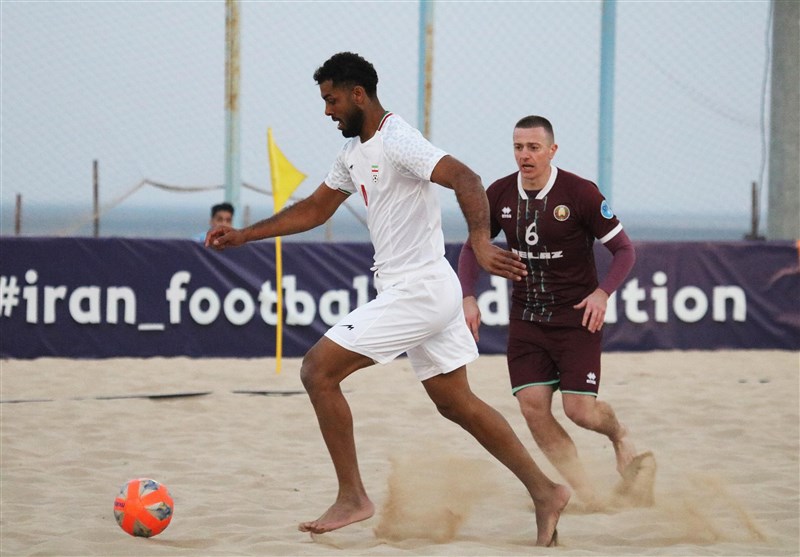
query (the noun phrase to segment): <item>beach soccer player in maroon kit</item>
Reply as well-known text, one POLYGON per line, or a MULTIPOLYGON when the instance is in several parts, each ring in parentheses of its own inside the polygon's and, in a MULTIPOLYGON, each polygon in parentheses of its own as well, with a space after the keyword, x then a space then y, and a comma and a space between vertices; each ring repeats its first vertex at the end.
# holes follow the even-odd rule
MULTIPOLYGON (((491 238, 503 231, 509 247, 527 266, 527 276, 513 283, 507 355, 512 390, 537 444, 585 503, 594 508, 602 506, 579 459, 576 447, 570 436, 554 417, 551 409, 553 393, 561 389, 564 412, 577 425, 607 436, 615 450, 617 469, 622 475, 637 456, 625 426, 618 421, 611 405, 597 399, 601 375, 601 333, 608 297, 623 283, 635 261, 634 249, 622 226, 595 184, 550 164, 557 150, 551 123, 541 116, 527 116, 516 124, 513 134, 514 150, 518 171, 495 182, 486 190, 490 205, 491 238), (593 250, 596 238, 614 255, 609 270, 602 282, 598 282, 593 250)), ((475 286, 481 271, 468 241, 461 250, 458 273, 462 284, 464 313, 469 326, 477 341, 480 313, 475 295, 475 286)))

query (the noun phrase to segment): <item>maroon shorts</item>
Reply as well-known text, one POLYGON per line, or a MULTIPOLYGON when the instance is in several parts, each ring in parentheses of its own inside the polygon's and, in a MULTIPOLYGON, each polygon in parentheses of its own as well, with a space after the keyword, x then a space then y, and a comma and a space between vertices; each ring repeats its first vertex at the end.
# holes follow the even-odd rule
POLYGON ((512 319, 509 324, 509 334, 507 356, 511 385, 513 394, 526 387, 536 385, 549 385, 564 392, 598 395, 601 371, 600 366, 601 356, 602 330, 591 334, 585 327, 565 327, 544 325, 532 322, 512 319))

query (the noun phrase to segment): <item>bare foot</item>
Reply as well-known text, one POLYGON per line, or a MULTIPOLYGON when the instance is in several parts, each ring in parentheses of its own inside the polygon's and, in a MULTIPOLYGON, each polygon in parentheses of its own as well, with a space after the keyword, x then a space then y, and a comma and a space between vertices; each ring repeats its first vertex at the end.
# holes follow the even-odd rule
POLYGON ((551 547, 557 545, 558 535, 556 527, 561 513, 566 506, 570 498, 571 494, 570 490, 564 485, 556 484, 549 498, 545 501, 535 501, 535 510, 538 534, 536 546, 551 547))
POLYGON ((617 471, 622 475, 634 459, 636 456, 636 450, 634 445, 628 438, 628 430, 624 425, 620 424, 621 435, 615 440, 611 440, 615 451, 617 464, 617 471))
POLYGON ((623 471, 622 479, 615 488, 614 493, 616 504, 628 507, 648 507, 654 505, 654 488, 657 465, 653 453, 649 451, 636 456, 628 467, 623 471))
POLYGON ((299 524, 298 529, 304 532, 309 532, 315 534, 319 534, 332 531, 343 527, 353 523, 365 520, 373 516, 374 512, 374 505, 369 499, 364 498, 354 502, 341 502, 337 500, 323 515, 316 520, 299 524))

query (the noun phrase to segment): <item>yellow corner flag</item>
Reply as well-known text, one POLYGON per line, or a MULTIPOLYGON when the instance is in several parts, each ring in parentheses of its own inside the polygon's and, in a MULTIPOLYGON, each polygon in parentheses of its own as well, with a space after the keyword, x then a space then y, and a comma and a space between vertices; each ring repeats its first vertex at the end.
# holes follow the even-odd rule
MULTIPOLYGON (((271 128, 268 128, 267 137, 271 179, 275 213, 281 210, 297 187, 298 187, 307 176, 297 170, 278 148, 273 139, 271 128)), ((282 348, 283 304, 282 281, 282 262, 281 239, 278 235, 275 239, 276 259, 276 301, 277 313, 276 336, 276 374, 281 372, 282 348)))
POLYGON ((281 210, 292 194, 307 176, 297 170, 278 148, 273 139, 271 128, 268 128, 268 150, 272 188, 274 203, 274 211, 277 212, 281 210))

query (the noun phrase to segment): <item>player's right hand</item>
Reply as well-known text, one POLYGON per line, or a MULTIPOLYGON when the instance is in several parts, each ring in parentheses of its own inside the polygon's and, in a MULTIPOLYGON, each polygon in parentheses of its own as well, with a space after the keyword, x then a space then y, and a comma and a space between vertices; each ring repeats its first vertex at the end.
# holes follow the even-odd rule
POLYGON ((205 246, 218 250, 222 250, 228 247, 235 247, 241 245, 245 242, 244 236, 241 231, 226 225, 218 225, 208 231, 205 240, 205 246))
POLYGON ((487 241, 478 246, 471 242, 472 248, 479 265, 485 270, 492 274, 516 281, 522 280, 527 274, 527 265, 521 261, 518 255, 510 251, 503 249, 487 241))
POLYGON ((481 321, 481 313, 475 296, 467 296, 463 298, 462 303, 466 322, 476 342, 479 340, 479 328, 481 321))

